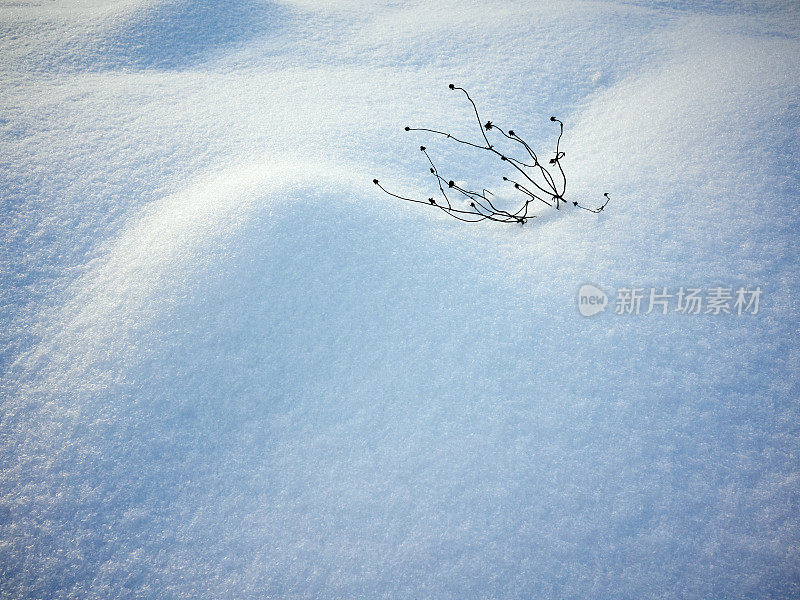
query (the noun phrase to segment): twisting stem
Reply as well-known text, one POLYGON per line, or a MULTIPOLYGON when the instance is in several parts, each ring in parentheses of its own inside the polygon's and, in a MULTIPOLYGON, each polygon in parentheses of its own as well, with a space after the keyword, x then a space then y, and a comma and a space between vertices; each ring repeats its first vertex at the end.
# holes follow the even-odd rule
MULTIPOLYGON (((485 145, 458 138, 449 133, 435 129, 405 127, 405 131, 417 131, 431 133, 470 147, 491 152, 516 170, 526 181, 526 185, 504 176, 502 180, 510 183, 527 198, 515 212, 498 209, 489 197, 492 193, 484 188, 482 192, 471 191, 442 176, 433 161, 425 146, 420 146, 430 165, 430 172, 434 177, 445 204, 438 203, 431 197, 425 201, 406 197, 390 192, 374 178, 373 183, 388 195, 401 200, 435 207, 460 221, 473 223, 488 220, 498 222, 523 224, 537 215, 529 215, 529 207, 532 202, 538 201, 552 208, 559 209, 561 203, 569 204, 565 199, 567 180, 561 161, 565 155, 559 148, 564 131, 564 123, 555 117, 549 119, 559 124, 559 133, 556 143, 554 158, 548 161, 557 168, 561 176, 561 186, 557 185, 556 178, 539 160, 537 155, 528 143, 512 130, 505 131, 490 121, 483 123, 476 105, 466 89, 450 84, 449 89, 463 92, 471 105, 485 145), (500 151, 491 143, 486 132, 497 129, 504 138, 522 146, 534 163, 528 163, 500 151), (469 208, 455 208, 445 189, 453 189, 464 197, 469 203, 469 208), (534 178, 537 172, 542 182, 534 178)), ((606 192, 603 204, 596 208, 585 207, 576 202, 571 202, 574 207, 594 213, 600 213, 611 199, 606 192)))
POLYGON ((452 91, 456 89, 463 91, 473 108, 478 124, 478 126, 481 131, 483 137, 486 142, 488 148, 491 148, 491 145, 484 131, 480 117, 476 106, 469 94, 465 89, 460 87, 454 86, 454 84, 450 84, 449 87, 452 91))

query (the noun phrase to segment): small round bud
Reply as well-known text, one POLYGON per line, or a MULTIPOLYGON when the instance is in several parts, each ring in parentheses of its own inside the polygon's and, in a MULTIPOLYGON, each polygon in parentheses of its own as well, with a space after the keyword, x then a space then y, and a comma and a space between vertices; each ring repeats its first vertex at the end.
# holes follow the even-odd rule
POLYGON ((449 84, 449 88, 450 90, 454 90, 455 88, 454 84, 450 83, 452 84, 449 84))
POLYGON ((410 127, 407 126, 403 129, 406 131, 410 131, 410 127))
POLYGON ((448 186, 451 188, 455 186, 455 184, 453 180, 451 180, 448 182, 448 186))
POLYGON ((373 179, 373 183, 376 184, 380 183, 379 182, 378 179, 373 179))

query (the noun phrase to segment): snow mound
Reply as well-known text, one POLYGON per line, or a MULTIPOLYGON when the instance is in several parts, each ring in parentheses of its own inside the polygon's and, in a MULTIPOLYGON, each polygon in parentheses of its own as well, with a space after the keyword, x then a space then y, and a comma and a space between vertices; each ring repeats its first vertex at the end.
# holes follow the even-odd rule
MULTIPOLYGON (((785 598, 798 596, 798 365, 798 154, 800 42, 787 16, 797 14, 791 3, 695 5, 620 3, 365 6, 363 2, 179 2, 59 3, 3 8, 1 154, 3 210, 0 417, 0 595, 23 598, 412 598, 785 598), (471 115, 445 86, 455 80, 471 89, 488 118, 531 134, 537 148, 551 144, 550 113, 565 117, 569 196, 590 204, 607 190, 613 201, 600 216, 576 210, 548 211, 524 227, 458 224, 435 210, 390 199, 370 183, 375 176, 395 189, 427 197, 433 188, 406 124, 443 127, 475 136, 471 115), (587 282, 610 292, 621 287, 762 286, 765 295, 758 315, 578 314, 575 293, 587 282)), ((503 172, 438 140, 424 140, 453 176, 496 187, 503 172)))

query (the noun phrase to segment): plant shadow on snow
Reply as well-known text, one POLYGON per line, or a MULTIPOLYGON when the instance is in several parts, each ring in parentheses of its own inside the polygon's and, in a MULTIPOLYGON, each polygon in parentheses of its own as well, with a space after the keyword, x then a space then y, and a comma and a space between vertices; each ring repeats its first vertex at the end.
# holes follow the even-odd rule
POLYGON ((285 33, 291 16, 290 11, 274 4, 256 0, 233 2, 222 0, 207 0, 200 2, 184 0, 143 11, 111 33, 106 60, 117 65, 171 70, 190 67, 207 59, 220 49, 237 44, 261 35, 279 36, 285 33))

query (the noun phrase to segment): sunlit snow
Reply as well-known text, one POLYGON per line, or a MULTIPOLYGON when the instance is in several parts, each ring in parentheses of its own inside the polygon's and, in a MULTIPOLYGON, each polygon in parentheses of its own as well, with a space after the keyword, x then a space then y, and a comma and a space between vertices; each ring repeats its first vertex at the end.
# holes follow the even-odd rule
POLYGON ((800 10, 796 2, 415 2, 216 0, 0 1, 0 598, 374 598, 711 599, 800 597, 800 251, 800 10), (607 191, 613 200, 602 213, 542 207, 527 225, 462 224, 429 207, 401 202, 376 190, 373 180, 423 199, 439 192, 417 147, 425 143, 447 176, 503 195, 503 165, 450 140, 403 129, 408 125, 446 130, 466 139, 481 140, 470 106, 448 83, 466 87, 487 119, 514 129, 546 154, 555 140, 551 114, 563 119, 567 200, 596 205, 607 191), (616 314, 616 289, 761 288, 758 312, 616 314), (582 317, 575 298, 585 283, 609 293, 608 310, 582 317))

